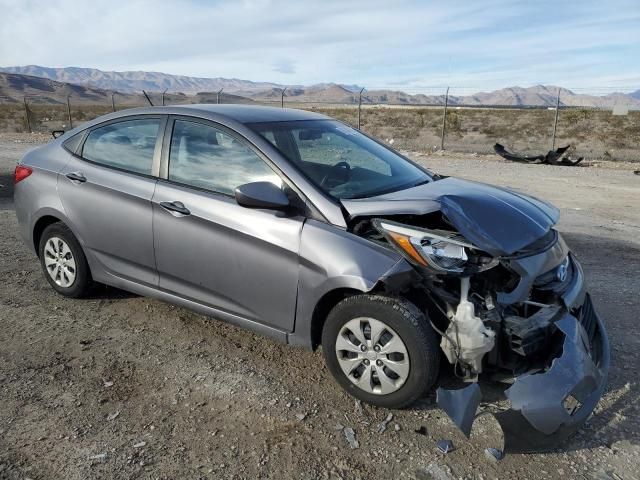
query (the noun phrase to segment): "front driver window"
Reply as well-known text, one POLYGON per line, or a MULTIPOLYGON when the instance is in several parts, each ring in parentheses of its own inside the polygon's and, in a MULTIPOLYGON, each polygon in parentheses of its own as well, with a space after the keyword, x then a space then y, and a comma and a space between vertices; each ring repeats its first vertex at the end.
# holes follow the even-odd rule
POLYGON ((408 188, 430 181, 430 177, 422 170, 397 154, 352 128, 333 120, 302 120, 249 124, 249 127, 274 144, 287 159, 322 190, 336 199, 345 199, 370 197, 408 188))
POLYGON ((176 120, 174 125, 170 148, 168 180, 233 196, 236 187, 248 183, 259 181, 269 181, 281 188, 282 182, 279 176, 254 152, 246 144, 214 127, 196 122, 176 120))

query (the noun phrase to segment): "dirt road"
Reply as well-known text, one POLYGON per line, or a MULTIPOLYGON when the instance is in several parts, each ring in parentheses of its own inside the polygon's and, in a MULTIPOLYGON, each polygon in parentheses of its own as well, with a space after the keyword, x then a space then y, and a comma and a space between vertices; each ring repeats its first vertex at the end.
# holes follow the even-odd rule
POLYGON ((0 479, 162 478, 362 478, 592 478, 597 479, 640 478, 639 352, 640 280, 640 178, 625 166, 574 168, 509 164, 490 157, 421 155, 415 158, 437 171, 518 188, 554 202, 563 211, 559 227, 585 268, 596 307, 608 324, 612 350, 612 366, 607 394, 584 429, 556 453, 531 455, 510 455, 497 464, 485 458, 484 448, 502 446, 497 424, 489 415, 479 418, 468 442, 429 398, 410 410, 392 412, 358 404, 339 389, 323 365, 321 355, 286 346, 168 304, 105 288, 88 300, 69 300, 56 295, 42 276, 37 260, 19 241, 11 197, 11 171, 23 151, 47 138, 0 134, 0 366, 0 479), (457 449, 445 456, 436 452, 435 441, 442 438, 451 438, 457 449), (351 449, 340 426, 353 428, 359 447, 351 449), (389 413, 394 415, 383 434, 377 430, 389 413), (415 432, 425 426, 426 436, 415 432))

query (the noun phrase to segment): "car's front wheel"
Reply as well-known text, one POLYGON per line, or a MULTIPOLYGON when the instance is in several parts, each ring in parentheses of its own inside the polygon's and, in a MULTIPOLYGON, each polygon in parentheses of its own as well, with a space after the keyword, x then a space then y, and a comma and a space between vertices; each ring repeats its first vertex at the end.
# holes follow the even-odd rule
POLYGON ((376 295, 356 295, 341 301, 330 313, 323 328, 322 345, 326 363, 333 376, 347 392, 359 399, 373 405, 389 408, 404 408, 413 403, 427 392, 434 384, 438 374, 440 356, 437 337, 424 313, 407 300, 376 295))
POLYGON ((49 283, 57 292, 67 297, 78 298, 86 295, 93 284, 88 264, 81 246, 69 228, 64 223, 59 222, 47 226, 41 236, 39 246, 39 256, 42 268, 49 283))

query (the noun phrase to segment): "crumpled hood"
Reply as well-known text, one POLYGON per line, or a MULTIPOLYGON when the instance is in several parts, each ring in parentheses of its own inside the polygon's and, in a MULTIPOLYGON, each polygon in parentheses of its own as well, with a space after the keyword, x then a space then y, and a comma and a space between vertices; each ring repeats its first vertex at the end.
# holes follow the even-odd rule
POLYGON ((544 236, 557 221, 559 216, 558 209, 547 203, 532 197, 506 189, 481 183, 449 177, 404 190, 365 199, 342 200, 343 206, 352 218, 359 216, 381 216, 399 214, 422 215, 440 210, 456 229, 471 243, 493 255, 509 255, 521 250, 544 236))

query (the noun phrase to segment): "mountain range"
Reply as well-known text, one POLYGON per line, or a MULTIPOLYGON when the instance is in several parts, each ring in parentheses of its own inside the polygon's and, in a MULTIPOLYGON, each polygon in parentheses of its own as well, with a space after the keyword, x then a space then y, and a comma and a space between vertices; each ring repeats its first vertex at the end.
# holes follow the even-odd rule
MULTIPOLYGON (((133 71, 118 72, 76 67, 54 68, 30 65, 0 68, 0 93, 0 97, 15 99, 26 95, 61 96, 72 95, 82 102, 103 101, 114 92, 118 92, 118 103, 139 103, 139 94, 144 90, 157 93, 166 90, 169 102, 179 100, 185 103, 194 103, 210 99, 223 88, 225 101, 229 101, 229 95, 243 97, 244 101, 280 100, 285 85, 269 82, 258 82, 232 78, 208 78, 166 74, 157 72, 133 71)), ((538 85, 530 87, 513 87, 461 96, 450 95, 448 100, 450 105, 485 106, 555 106, 559 87, 538 85)), ((286 86, 285 97, 287 101, 351 104, 358 102, 359 86, 330 83, 322 83, 309 86, 300 85, 286 86)), ((627 94, 618 92, 600 96, 575 93, 565 88, 560 88, 560 106, 609 107, 621 104, 640 109, 640 90, 627 94)), ((411 94, 397 90, 384 89, 364 91, 362 99, 363 104, 431 105, 444 103, 444 95, 411 94)))

